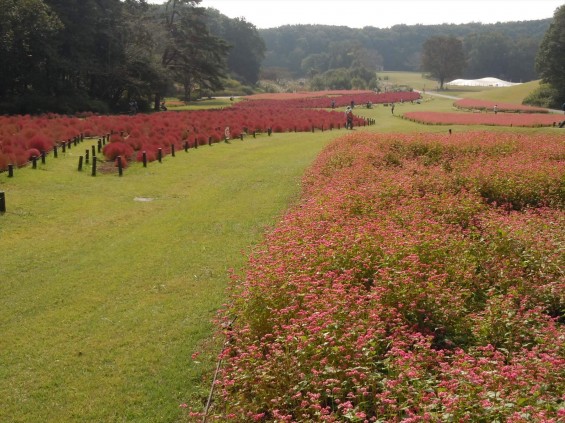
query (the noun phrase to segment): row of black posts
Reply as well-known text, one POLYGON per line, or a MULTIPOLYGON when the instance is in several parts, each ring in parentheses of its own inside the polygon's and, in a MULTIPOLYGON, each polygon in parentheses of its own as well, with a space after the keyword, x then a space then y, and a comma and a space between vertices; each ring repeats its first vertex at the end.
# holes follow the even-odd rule
MULTIPOLYGON (((84 135, 81 133, 80 135, 66 141, 63 141, 60 145, 64 153, 68 147, 69 150, 73 145, 76 146, 80 142, 84 141, 84 135)), ((6 211, 6 199, 5 192, 0 192, 0 214, 4 214, 6 211)), ((8 164, 8 177, 14 177, 14 164, 8 164)), ((37 163, 38 157, 34 156, 31 158, 32 168, 37 170, 37 163)), ((42 151, 39 158, 42 164, 46 164, 46 152, 42 151)), ((54 145, 53 152, 54 158, 58 158, 58 146, 54 145)))
MULTIPOLYGON (((107 134, 98 140, 97 147, 93 145, 90 150, 85 150, 85 156, 79 156, 78 171, 82 171, 83 164, 89 164, 90 158, 90 151, 92 152, 92 165, 91 172, 92 176, 96 176, 97 170, 97 162, 96 151, 101 152, 103 147, 109 139, 111 134, 107 134)), ((66 141, 63 141, 60 145, 62 152, 64 153, 73 146, 77 146, 79 142, 84 141, 84 135, 82 134, 66 141)), ((6 213, 5 193, 0 191, 0 213, 6 213)), ((123 175, 123 167, 120 155, 116 157, 119 177, 123 175)), ((8 164, 8 177, 13 177, 14 164, 8 164)), ((369 125, 375 125, 375 119, 364 119, 364 126, 369 125)), ((143 167, 147 167, 147 154, 143 150, 142 157, 143 167)), ((31 160, 33 169, 37 169, 37 157, 33 156, 31 160)), ((40 158, 43 165, 46 161, 46 152, 42 150, 40 158)), ((159 148, 157 160, 161 163, 163 155, 162 148, 159 148)), ((53 149, 54 158, 58 158, 58 147, 56 144, 53 149)), ((175 158, 175 146, 171 143, 171 155, 175 158)), ((189 146, 189 142, 185 140, 184 147, 185 152, 188 152, 189 146)), ((272 133, 272 128, 266 129, 269 137, 272 133)), ((198 140, 195 138, 194 148, 198 148, 198 140)), ((208 140, 208 145, 211 146, 213 142, 210 136, 208 140)), ((256 139, 256 130, 252 134, 256 139)), ((243 132, 239 137, 243 141, 243 132)), ((229 141, 227 137, 224 140, 227 144, 229 141)), ((314 125, 311 132, 315 131, 314 125)), ((339 123, 337 129, 341 129, 339 123)), ((322 132, 325 130, 322 126, 322 132)))
MULTIPOLYGON (((72 146, 77 146, 80 142, 84 141, 84 134, 81 134, 73 138, 66 141, 61 142, 60 144, 53 147, 53 157, 58 158, 59 147, 63 151, 61 152, 65 153, 67 149, 71 149, 72 146)), ((37 169, 37 162, 39 158, 42 164, 46 164, 46 151, 42 151, 39 157, 35 156, 31 157, 31 163, 33 169, 37 169)), ((14 164, 8 164, 8 177, 14 177, 14 164)), ((109 137, 109 135, 106 136, 109 137)))
MULTIPOLYGON (((63 141, 60 146, 64 154, 68 148, 70 150, 73 145, 76 146, 85 139, 83 133, 67 141, 63 141)), ((89 150, 85 150, 85 156, 79 156, 78 170, 82 172, 83 164, 89 164, 90 154, 89 150)), ((96 176, 97 168, 96 148, 93 144, 92 149, 92 176, 96 176)), ((103 147, 109 139, 111 134, 107 134, 98 140, 97 151, 100 153, 103 147)), ((14 173, 14 164, 8 164, 8 177, 13 177, 14 173)), ((40 157, 42 165, 46 163, 46 152, 42 150, 40 157)), ((363 125, 375 125, 375 119, 365 119, 363 125)), ((37 169, 37 157, 33 156, 31 159, 33 169, 37 169)), ((58 158, 58 147, 56 144, 53 149, 54 158, 58 158)), ((121 177, 123 170, 121 165, 121 161, 118 162, 118 172, 121 177)), ((144 167, 148 166, 145 152, 143 152, 143 161, 144 167)), ((162 149, 158 150, 158 161, 162 162, 162 149)), ((171 148, 171 154, 174 158, 175 154, 174 146, 172 143, 171 148)), ((189 145, 187 140, 184 145, 185 152, 188 151, 189 145)), ((270 137, 272 133, 272 128, 268 128, 267 132, 270 137)), ((210 136, 207 143, 211 146, 213 142, 210 136)), ((198 148, 198 142, 195 138, 194 148, 198 148)), ((312 125, 312 132, 315 132, 315 127, 312 125)), ((252 134, 256 139, 256 130, 252 134)), ((243 134, 240 134, 240 139, 243 140, 243 134)), ((226 137, 224 142, 229 142, 226 137)), ((339 123, 337 129, 341 129, 339 123)), ((330 130, 334 129, 330 125, 330 130)), ((323 126, 320 130, 324 131, 323 126)), ((296 127, 294 132, 297 132, 296 127)))

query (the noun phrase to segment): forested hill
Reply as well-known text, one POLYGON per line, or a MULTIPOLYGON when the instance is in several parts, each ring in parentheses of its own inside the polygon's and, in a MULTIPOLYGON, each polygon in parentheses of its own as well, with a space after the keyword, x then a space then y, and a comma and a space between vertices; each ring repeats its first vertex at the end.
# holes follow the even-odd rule
POLYGON ((383 29, 372 27, 357 29, 341 26, 313 25, 289 25, 268 29, 260 29, 259 34, 264 39, 267 50, 263 67, 268 73, 269 69, 287 70, 294 77, 324 72, 330 69, 351 67, 355 60, 369 68, 402 71, 418 71, 420 67, 420 53, 422 45, 428 38, 440 35, 453 36, 462 39, 468 64, 466 68, 464 77, 475 78, 490 76, 517 82, 531 80, 537 78, 534 66, 536 54, 540 43, 552 20, 552 19, 489 24, 471 23, 467 24, 417 25, 398 25, 383 29))

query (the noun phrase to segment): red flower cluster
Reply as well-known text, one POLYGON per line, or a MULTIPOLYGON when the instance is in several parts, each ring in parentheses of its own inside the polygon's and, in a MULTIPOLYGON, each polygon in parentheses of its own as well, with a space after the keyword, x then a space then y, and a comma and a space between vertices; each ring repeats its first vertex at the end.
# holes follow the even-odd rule
POLYGON ((486 111, 494 111, 495 105, 498 112, 516 112, 539 113, 548 113, 548 110, 544 108, 510 103, 500 103, 492 101, 473 99, 460 99, 453 103, 455 107, 463 109, 470 109, 486 111))
POLYGON ((518 113, 514 114, 502 113, 461 113, 435 112, 418 111, 404 113, 403 118, 416 122, 427 124, 454 125, 483 125, 498 126, 531 127, 555 126, 559 123, 561 116, 554 114, 530 113, 518 113))
POLYGON ((256 98, 252 101, 238 103, 237 106, 242 107, 256 107, 257 103, 270 106, 284 101, 285 106, 292 108, 330 108, 333 101, 334 107, 344 107, 353 104, 360 107, 364 107, 369 102, 373 104, 377 104, 407 102, 415 101, 421 98, 420 94, 416 92, 394 92, 376 93, 372 91, 361 92, 357 92, 353 94, 350 91, 339 94, 328 92, 323 95, 320 93, 310 93, 309 97, 299 93, 295 95, 262 95, 256 98))
POLYGON ((221 328, 229 339, 222 354, 223 366, 217 389, 220 404, 215 418, 220 421, 418 422, 455 421, 557 422, 565 419, 563 388, 565 384, 565 301, 564 258, 561 250, 565 232, 564 152, 562 137, 480 133, 453 135, 371 135, 359 133, 340 138, 322 153, 304 179, 305 192, 302 202, 289 212, 252 255, 244 275, 234 275, 229 304, 224 311, 221 328))
MULTIPOLYGON (((49 151, 57 144, 82 134, 86 136, 101 136, 112 133, 121 135, 118 140, 115 134, 104 149, 104 154, 108 160, 113 160, 120 154, 123 158, 141 160, 141 152, 145 150, 148 160, 155 159, 160 148, 163 155, 170 153, 173 147, 179 149, 187 145, 192 146, 221 141, 226 137, 226 127, 229 127, 230 137, 237 138, 244 133, 251 134, 255 132, 280 132, 342 129, 345 124, 345 115, 338 111, 316 110, 308 109, 316 106, 314 102, 297 104, 292 101, 257 101, 241 103, 237 106, 219 110, 211 110, 159 113, 147 115, 143 114, 132 116, 90 116, 82 118, 75 118, 53 115, 37 117, 24 116, 0 117, 0 170, 6 170, 9 164, 20 166, 26 164, 32 155, 49 151)), ((361 94, 357 95, 340 96, 342 102, 364 102, 366 97, 361 94)), ((354 126, 366 125, 366 121, 360 117, 354 117, 354 126)))
POLYGON ((71 139, 82 133, 87 136, 99 133, 105 133, 97 124, 95 120, 87 120, 56 115, 46 115, 39 117, 27 116, 0 116, 0 170, 4 170, 11 164, 18 166, 25 165, 34 154, 37 158, 40 153, 50 151, 57 142, 71 139))

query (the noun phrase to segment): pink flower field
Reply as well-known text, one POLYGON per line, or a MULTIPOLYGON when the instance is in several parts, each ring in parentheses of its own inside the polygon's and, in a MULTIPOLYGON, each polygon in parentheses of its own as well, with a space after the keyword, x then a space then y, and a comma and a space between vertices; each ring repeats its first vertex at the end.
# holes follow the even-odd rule
POLYGON ((510 103, 498 103, 493 101, 463 98, 454 102, 455 107, 463 109, 470 109, 493 112, 494 106, 496 106, 499 112, 512 112, 543 113, 548 113, 548 110, 544 108, 510 103))
POLYGON ((563 119, 562 115, 553 114, 531 113, 517 113, 513 114, 503 113, 471 113, 457 112, 453 113, 443 112, 417 111, 404 113, 403 118, 419 123, 445 125, 479 125, 519 127, 544 127, 555 126, 563 119))
MULTIPOLYGON (((565 257, 562 250, 565 237, 565 150, 562 136, 528 136, 477 132, 447 136, 428 134, 402 135, 349 134, 332 143, 319 157, 305 177, 303 198, 251 253, 246 271, 234 275, 229 300, 219 320, 226 340, 216 392, 218 397, 207 419, 219 421, 308 422, 561 422, 565 420, 565 257)), ((202 419, 198 409, 190 416, 202 419)))
POLYGON ((323 91, 321 92, 315 92, 276 94, 259 94, 247 97, 251 101, 243 103, 239 103, 238 106, 245 105, 252 106, 259 101, 266 105, 271 105, 283 101, 287 107, 296 108, 330 108, 333 100, 335 107, 342 107, 350 105, 352 101, 356 106, 363 107, 369 102, 373 104, 378 104, 415 101, 421 98, 419 92, 409 91, 404 91, 376 93, 372 91, 323 91))

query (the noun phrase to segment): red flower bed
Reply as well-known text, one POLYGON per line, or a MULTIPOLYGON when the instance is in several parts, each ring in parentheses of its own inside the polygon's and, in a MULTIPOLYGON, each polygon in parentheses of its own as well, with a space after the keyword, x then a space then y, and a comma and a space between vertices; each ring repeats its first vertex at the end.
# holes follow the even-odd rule
POLYGON ((353 102, 356 106, 363 107, 369 102, 373 104, 379 104, 415 101, 421 98, 420 94, 416 92, 394 92, 376 93, 372 91, 360 91, 356 92, 346 91, 326 91, 322 92, 299 93, 285 94, 265 94, 247 97, 254 101, 241 102, 236 105, 239 107, 255 107, 255 103, 260 102, 261 105, 270 106, 284 101, 285 106, 292 108, 330 108, 333 102, 335 107, 344 107, 349 105, 353 102))
POLYGON ((436 112, 417 111, 415 112, 408 112, 403 115, 403 118, 420 123, 449 125, 447 124, 470 125, 512 126, 527 127, 556 126, 562 118, 562 116, 555 114, 527 113, 514 114, 500 113, 496 114, 470 113, 458 113, 436 112))
POLYGON ((245 97, 246 99, 253 100, 290 100, 323 97, 328 97, 346 95, 355 95, 373 93, 373 90, 326 90, 324 91, 305 91, 289 93, 269 93, 255 94, 245 97))
POLYGON ((10 163, 21 167, 28 162, 30 155, 26 152, 32 148, 40 153, 49 151, 58 143, 72 139, 82 134, 86 136, 104 134, 109 130, 104 126, 99 126, 102 122, 93 118, 89 119, 82 119, 49 114, 40 117, 22 116, 0 116, 0 171, 6 169, 10 163))
MULTIPOLYGON (((161 113, 147 115, 143 114, 132 116, 94 116, 83 119, 52 115, 40 117, 21 116, 17 117, 0 117, 0 170, 5 170, 9 164, 24 165, 29 159, 28 149, 34 148, 40 151, 48 151, 59 142, 73 138, 82 133, 86 136, 100 136, 113 133, 109 145, 104 146, 104 154, 108 160, 113 160, 119 154, 129 159, 142 157, 135 152, 144 151, 152 152, 149 157, 154 157, 160 147, 163 155, 171 153, 171 145, 180 150, 187 141, 190 146, 223 140, 225 136, 225 128, 229 127, 230 138, 237 138, 243 133, 266 132, 270 129, 274 132, 325 130, 343 128, 345 121, 344 112, 295 108, 285 102, 266 104, 258 101, 252 103, 251 107, 235 107, 222 110, 211 110, 161 113), (111 145, 118 142, 119 147, 111 145), (122 144, 127 144, 127 150, 122 144)), ((353 125, 358 126, 367 124, 363 118, 355 117, 353 125)))
POLYGON ((456 421, 556 422, 564 419, 563 390, 565 383, 565 283, 562 272, 565 262, 560 247, 565 236, 565 195, 562 184, 565 173, 562 137, 480 133, 452 135, 372 135, 356 133, 336 141, 321 154, 304 180, 305 196, 254 251, 244 275, 234 275, 231 298, 223 313, 222 329, 229 338, 221 357, 223 365, 216 390, 220 406, 214 408, 216 421, 418 422, 448 420, 456 421))
POLYGON ((455 107, 466 109, 471 109, 489 111, 493 111, 496 105, 498 112, 517 112, 540 113, 548 113, 548 110, 544 108, 508 103, 499 103, 491 101, 474 99, 461 99, 453 103, 455 107))

